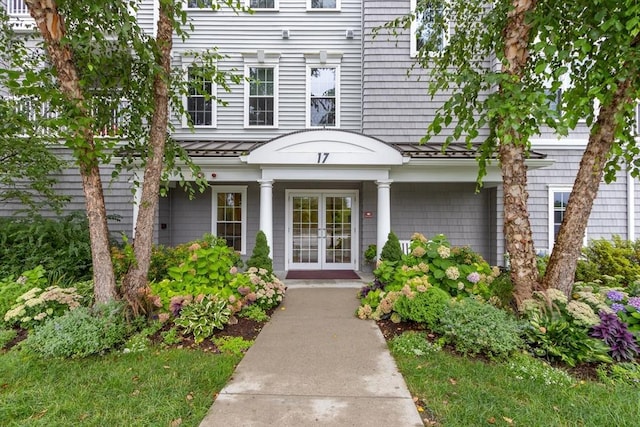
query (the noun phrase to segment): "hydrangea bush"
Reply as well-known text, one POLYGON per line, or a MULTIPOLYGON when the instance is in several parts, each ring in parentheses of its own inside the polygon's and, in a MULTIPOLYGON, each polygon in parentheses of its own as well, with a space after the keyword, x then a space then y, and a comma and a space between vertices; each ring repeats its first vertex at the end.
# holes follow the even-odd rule
POLYGON ((448 297, 462 298, 471 296, 494 302, 490 285, 501 272, 497 267, 492 267, 477 254, 466 247, 452 247, 446 237, 441 234, 429 239, 418 232, 411 237, 410 253, 403 256, 400 262, 381 261, 374 272, 375 281, 360 290, 361 305, 357 313, 358 317, 365 319, 379 319, 390 318, 395 321, 406 320, 422 321, 418 312, 423 310, 417 306, 424 296, 420 295, 432 287, 440 288, 448 297), (415 296, 419 294, 418 301, 414 301, 415 296))

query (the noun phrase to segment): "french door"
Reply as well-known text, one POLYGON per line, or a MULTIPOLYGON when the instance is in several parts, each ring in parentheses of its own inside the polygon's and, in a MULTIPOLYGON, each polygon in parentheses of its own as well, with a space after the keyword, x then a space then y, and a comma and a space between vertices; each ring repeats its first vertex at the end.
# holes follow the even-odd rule
POLYGON ((326 191, 310 192, 288 192, 287 209, 287 251, 288 269, 356 269, 357 253, 357 238, 354 220, 358 218, 357 213, 357 192, 349 191, 326 191))

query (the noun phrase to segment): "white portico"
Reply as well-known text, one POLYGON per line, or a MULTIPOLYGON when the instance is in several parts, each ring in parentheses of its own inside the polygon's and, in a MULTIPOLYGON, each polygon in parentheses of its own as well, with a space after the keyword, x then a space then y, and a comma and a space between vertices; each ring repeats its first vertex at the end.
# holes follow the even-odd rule
MULTIPOLYGON (((273 182, 300 182, 373 181, 378 187, 377 218, 377 246, 382 249, 391 228, 390 186, 392 182, 390 175, 392 166, 400 166, 408 161, 398 150, 374 138, 352 132, 336 130, 311 130, 292 133, 275 139, 257 148, 241 158, 245 163, 260 168, 260 229, 264 232, 271 248, 273 240, 273 182)), ((287 190, 285 265, 286 269, 307 268, 341 268, 356 269, 358 260, 359 195, 357 191, 338 190, 327 188, 320 190, 287 190)))

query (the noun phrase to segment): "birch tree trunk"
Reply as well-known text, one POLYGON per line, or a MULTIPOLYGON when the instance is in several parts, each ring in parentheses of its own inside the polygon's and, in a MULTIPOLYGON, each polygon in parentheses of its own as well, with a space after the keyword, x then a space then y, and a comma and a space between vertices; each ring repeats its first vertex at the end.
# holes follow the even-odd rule
MULTIPOLYGON (((503 181, 504 233, 506 241, 506 250, 509 255, 511 270, 511 278, 514 285, 514 296, 518 305, 525 299, 530 298, 538 280, 538 273, 527 204, 528 196, 527 187, 527 168, 525 164, 526 142, 518 132, 511 127, 500 132, 504 139, 500 141, 499 156, 503 181)), ((531 28, 526 21, 526 14, 534 10, 536 5, 536 0, 513 0, 513 10, 509 13, 503 35, 505 43, 504 53, 506 61, 501 72, 509 74, 514 82, 521 81, 529 55, 528 48, 531 28)), ((499 118, 497 126, 504 126, 504 120, 499 118)))
POLYGON ((154 100, 154 111, 151 124, 148 155, 146 162, 140 204, 135 228, 134 251, 136 262, 130 267, 123 280, 125 296, 135 313, 144 307, 141 302, 142 292, 147 287, 147 279, 151 258, 155 218, 158 203, 168 122, 169 82, 171 71, 171 57, 173 30, 171 15, 171 7, 160 2, 159 9, 159 17, 156 41, 159 53, 156 62, 158 66, 154 80, 153 92, 154 100))
MULTIPOLYGON (((91 128, 84 124, 75 131, 84 141, 73 148, 82 179, 86 210, 89 223, 93 269, 94 293, 96 303, 104 303, 117 298, 114 272, 111 259, 107 218, 98 158, 91 128)), ((68 45, 60 43, 65 33, 64 20, 58 12, 55 0, 24 0, 31 15, 34 19, 39 31, 45 42, 48 54, 56 71, 60 89, 67 98, 74 103, 81 115, 85 118, 89 117, 83 92, 80 86, 78 73, 73 60, 73 54, 68 45)), ((83 120, 87 124, 90 120, 83 120)))
POLYGON ((569 296, 572 291, 578 259, 580 255, 587 223, 604 173, 604 169, 615 141, 617 123, 616 116, 623 106, 632 101, 628 94, 632 83, 629 78, 619 84, 610 103, 601 107, 596 123, 592 128, 587 146, 583 155, 577 175, 566 208, 564 218, 554 245, 550 259, 543 280, 543 287, 548 288, 557 288, 569 296))

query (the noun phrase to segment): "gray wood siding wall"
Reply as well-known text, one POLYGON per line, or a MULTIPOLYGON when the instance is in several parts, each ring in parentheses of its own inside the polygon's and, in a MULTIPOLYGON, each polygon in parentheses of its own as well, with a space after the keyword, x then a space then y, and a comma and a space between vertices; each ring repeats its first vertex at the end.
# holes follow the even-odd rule
POLYGON ((190 39, 185 42, 175 40, 174 49, 175 67, 181 66, 180 57, 186 52, 218 47, 219 53, 229 57, 219 61, 220 69, 226 71, 236 70, 236 74, 242 74, 244 67, 243 53, 254 53, 262 49, 267 54, 279 54, 279 127, 275 129, 244 129, 244 84, 232 85, 230 94, 218 89, 218 97, 229 104, 225 106, 217 106, 217 129, 197 128, 194 134, 181 127, 181 123, 174 117, 177 136, 198 139, 235 140, 267 140, 279 135, 305 128, 306 95, 306 68, 305 53, 336 52, 343 54, 340 65, 340 128, 360 131, 361 124, 361 2, 357 0, 342 0, 341 11, 306 11, 306 1, 281 1, 278 12, 257 11, 252 15, 245 13, 236 14, 225 7, 218 11, 202 10, 188 11, 195 28, 190 39), (344 34, 348 28, 354 30, 354 39, 347 39, 344 34), (282 29, 289 29, 290 35, 288 39, 282 39, 282 29))
POLYGON ((495 257, 492 253, 491 236, 492 226, 495 216, 495 209, 492 204, 492 190, 483 190, 480 194, 475 194, 475 184, 452 184, 402 183, 393 183, 391 187, 391 230, 402 240, 408 240, 414 232, 420 232, 428 238, 438 234, 445 234, 453 246, 469 246, 491 262, 495 257))
MULTIPOLYGON (((537 250, 549 249, 550 245, 548 236, 549 232, 549 187, 572 187, 584 151, 577 149, 575 150, 560 150, 546 151, 549 158, 557 160, 553 166, 530 171, 528 181, 529 199, 528 203, 535 246, 537 250)), ((616 234, 625 239, 629 236, 627 230, 627 174, 623 171, 618 173, 616 181, 610 184, 602 182, 589 219, 587 231, 587 239, 609 238, 616 234)))
MULTIPOLYGON (((112 166, 102 166, 101 173, 105 202, 107 209, 107 214, 111 216, 108 222, 111 235, 118 240, 124 234, 131 237, 133 228, 133 197, 131 191, 130 174, 124 173, 116 180, 111 180, 112 166)), ((70 167, 64 169, 54 176, 59 181, 55 186, 56 191, 70 197, 70 201, 65 206, 62 213, 63 216, 74 212, 85 212, 85 199, 82 186, 82 180, 77 169, 70 167)), ((0 206, 0 216, 10 216, 24 207, 20 204, 12 202, 3 202, 0 206)), ((66 149, 56 149, 55 153, 72 163, 66 149)), ((60 216, 49 210, 41 210, 40 214, 45 217, 54 218, 60 216)))
MULTIPOLYGON (((212 226, 212 191, 215 185, 201 193, 196 193, 193 199, 189 199, 188 195, 180 186, 170 189, 168 196, 161 199, 159 210, 159 223, 166 223, 168 229, 159 231, 159 243, 173 246, 202 238, 205 233, 213 233, 212 226)), ((244 258, 250 256, 255 245, 255 238, 259 228, 259 187, 257 183, 224 183, 224 186, 247 186, 247 206, 246 253, 244 258)))
MULTIPOLYGON (((375 29, 394 19, 410 13, 410 0, 385 1, 367 0, 364 7, 363 22, 363 133, 377 137, 389 143, 416 143, 425 135, 427 127, 432 120, 435 112, 449 98, 445 92, 432 98, 427 94, 427 82, 429 71, 417 67, 407 74, 416 59, 410 57, 410 30, 398 30, 398 36, 390 35, 384 30, 374 38, 375 29)), ((433 138, 433 142, 442 142, 451 132, 445 129, 442 134, 433 138)), ((479 137, 486 136, 488 132, 481 132, 479 137)))

